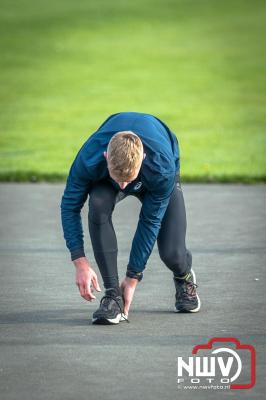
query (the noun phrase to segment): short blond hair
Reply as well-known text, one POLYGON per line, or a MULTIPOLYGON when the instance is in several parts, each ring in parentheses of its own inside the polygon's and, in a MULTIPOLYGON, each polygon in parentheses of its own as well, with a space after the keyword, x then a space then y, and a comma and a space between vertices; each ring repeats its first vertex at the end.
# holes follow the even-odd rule
POLYGON ((138 136, 131 131, 122 131, 116 133, 111 139, 108 145, 107 151, 108 155, 108 166, 109 170, 113 176, 121 181, 126 181, 131 179, 135 173, 136 170, 139 166, 142 160, 143 154, 143 146, 142 142, 138 136))

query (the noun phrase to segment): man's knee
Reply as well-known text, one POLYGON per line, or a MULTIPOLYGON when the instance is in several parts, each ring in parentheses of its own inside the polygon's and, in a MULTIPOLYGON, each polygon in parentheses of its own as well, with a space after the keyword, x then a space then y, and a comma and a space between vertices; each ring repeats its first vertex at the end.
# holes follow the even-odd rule
POLYGON ((172 269, 173 266, 183 266, 185 263, 186 265, 187 257, 186 249, 176 248, 171 251, 161 251, 160 253, 160 257, 161 259, 168 268, 172 269))
POLYGON ((92 193, 89 198, 89 212, 88 216, 89 220, 90 221, 96 224, 103 224, 107 222, 111 217, 114 208, 114 204, 108 196, 104 196, 99 193, 92 193))

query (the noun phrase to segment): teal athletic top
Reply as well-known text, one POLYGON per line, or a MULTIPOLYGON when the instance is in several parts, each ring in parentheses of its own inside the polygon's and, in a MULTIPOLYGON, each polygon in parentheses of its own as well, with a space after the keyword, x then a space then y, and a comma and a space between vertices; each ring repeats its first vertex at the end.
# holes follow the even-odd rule
POLYGON ((83 232, 80 212, 89 194, 91 188, 94 183, 101 180, 109 180, 117 190, 130 195, 144 189, 145 194, 140 213, 137 228, 132 243, 127 270, 134 272, 142 272, 145 268, 148 259, 151 253, 158 235, 162 219, 168 205, 171 194, 175 186, 176 178, 179 173, 180 166, 179 159, 179 148, 177 138, 161 120, 149 114, 134 112, 122 112, 110 116, 88 139, 80 149, 70 169, 61 203, 61 216, 63 229, 67 247, 70 251, 72 260, 85 256, 84 249, 83 232), (136 133, 142 141, 146 156, 142 163, 138 177, 122 190, 116 182, 110 177, 107 166, 107 162, 103 154, 107 149, 108 143, 115 133, 126 130, 136 133))

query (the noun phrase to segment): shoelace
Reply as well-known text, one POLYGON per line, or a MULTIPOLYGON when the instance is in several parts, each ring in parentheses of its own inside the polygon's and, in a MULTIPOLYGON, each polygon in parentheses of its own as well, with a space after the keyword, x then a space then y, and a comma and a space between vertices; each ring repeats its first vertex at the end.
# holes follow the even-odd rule
POLYGON ((193 298, 194 297, 196 293, 196 289, 198 286, 197 284, 192 281, 185 281, 183 287, 183 295, 184 295, 189 299, 193 298))
POLYGON ((196 293, 196 289, 198 286, 196 283, 192 282, 188 282, 187 286, 187 290, 185 291, 189 294, 188 295, 194 296, 196 293))
POLYGON ((121 316, 123 316, 124 320, 128 322, 129 323, 130 321, 126 317, 119 303, 116 298, 112 296, 107 294, 108 295, 104 295, 101 300, 100 302, 100 306, 101 306, 104 300, 108 298, 109 298, 115 301, 119 308, 121 313, 121 316))

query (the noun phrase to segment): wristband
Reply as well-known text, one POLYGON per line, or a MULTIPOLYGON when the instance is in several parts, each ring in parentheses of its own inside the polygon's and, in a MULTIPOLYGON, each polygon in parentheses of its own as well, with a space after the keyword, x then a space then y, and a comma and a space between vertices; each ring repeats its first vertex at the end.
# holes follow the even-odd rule
POLYGON ((141 272, 135 272, 128 270, 127 269, 126 276, 130 278, 136 279, 140 282, 141 281, 143 277, 143 273, 141 272))

